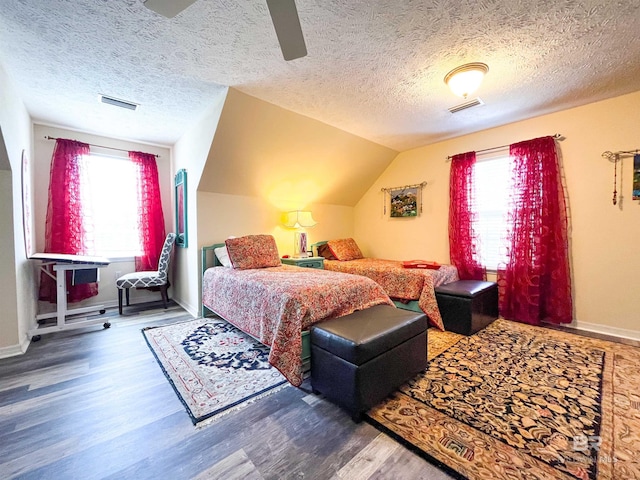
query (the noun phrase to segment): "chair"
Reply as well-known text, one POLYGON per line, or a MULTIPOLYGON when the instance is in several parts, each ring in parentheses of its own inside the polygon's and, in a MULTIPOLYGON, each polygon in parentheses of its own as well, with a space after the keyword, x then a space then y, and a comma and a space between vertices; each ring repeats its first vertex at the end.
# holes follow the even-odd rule
POLYGON ((143 271, 126 274, 120 277, 116 281, 116 285, 118 289, 118 295, 119 313, 121 316, 123 312, 122 293, 124 289, 126 292, 126 305, 129 306, 129 288, 138 288, 159 287, 161 294, 164 308, 167 309, 168 295, 167 291, 169 286, 168 279, 168 271, 172 249, 176 239, 176 233, 169 233, 166 238, 159 258, 157 271, 143 271))

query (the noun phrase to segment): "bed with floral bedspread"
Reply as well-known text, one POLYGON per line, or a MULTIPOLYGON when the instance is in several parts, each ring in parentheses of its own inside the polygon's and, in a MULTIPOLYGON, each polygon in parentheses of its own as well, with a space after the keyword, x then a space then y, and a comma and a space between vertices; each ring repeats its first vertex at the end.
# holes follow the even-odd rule
POLYGON ((315 323, 325 319, 347 315, 355 311, 381 304, 394 305, 381 286, 372 280, 361 276, 347 275, 337 272, 284 265, 265 268, 243 269, 216 267, 206 269, 203 276, 203 305, 270 348, 269 363, 281 371, 293 385, 299 386, 302 381, 302 342, 301 333, 315 323))
POLYGON ((396 301, 396 305, 413 310, 418 308, 411 306, 404 307, 407 302, 418 303, 419 309, 426 313, 429 318, 430 324, 443 331, 444 327, 435 294, 434 288, 447 283, 453 282, 459 279, 456 267, 451 265, 440 265, 438 269, 415 268, 405 268, 402 261, 364 257, 356 242, 351 238, 319 242, 311 246, 317 248, 318 255, 324 257, 324 268, 327 270, 364 276, 370 278, 383 287, 389 296, 396 301))
POLYGON ((360 275, 370 278, 383 287, 390 297, 402 301, 417 300, 420 307, 428 316, 431 324, 439 329, 444 330, 434 291, 435 287, 458 280, 457 269, 451 265, 441 265, 439 269, 404 268, 401 261, 370 258, 362 258, 348 261, 324 260, 324 266, 326 270, 360 275))

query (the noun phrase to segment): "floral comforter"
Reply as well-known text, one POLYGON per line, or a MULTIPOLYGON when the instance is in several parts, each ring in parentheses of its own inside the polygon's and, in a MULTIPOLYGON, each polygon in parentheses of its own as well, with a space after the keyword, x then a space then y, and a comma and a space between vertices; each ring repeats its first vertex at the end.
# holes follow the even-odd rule
POLYGON ((345 315, 380 304, 394 305, 381 286, 367 278, 322 270, 283 265, 276 267, 242 270, 220 267, 206 269, 203 278, 203 305, 270 348, 269 363, 278 369, 293 385, 298 386, 303 382, 301 361, 302 347, 301 332, 321 320, 345 315))
POLYGON ((392 298, 400 300, 417 300, 420 307, 427 315, 431 324, 437 328, 444 331, 444 327, 435 296, 434 288, 443 284, 459 280, 456 267, 449 265, 442 265, 438 270, 428 269, 410 269, 404 268, 401 261, 367 258, 348 261, 324 260, 324 268, 328 270, 365 276, 372 279, 384 288, 388 295, 392 298))

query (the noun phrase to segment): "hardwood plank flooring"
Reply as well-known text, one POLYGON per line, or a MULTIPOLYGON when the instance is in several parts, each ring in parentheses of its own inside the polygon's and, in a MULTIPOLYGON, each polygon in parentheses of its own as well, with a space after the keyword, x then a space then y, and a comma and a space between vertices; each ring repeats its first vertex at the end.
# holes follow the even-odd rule
POLYGON ((112 323, 111 329, 102 329, 101 325, 43 335, 39 342, 33 342, 25 355, 0 360, 0 478, 5 479, 258 479, 445 479, 449 476, 366 423, 355 424, 342 410, 320 397, 312 395, 307 381, 300 389, 290 386, 239 411, 222 417, 210 425, 200 428, 193 426, 183 406, 159 367, 140 331, 143 327, 187 320, 192 317, 174 303, 165 311, 159 302, 128 307, 123 316, 118 316, 117 309, 108 309, 104 318, 112 323))
POLYGON ((108 309, 104 317, 112 323, 110 330, 98 326, 43 335, 41 341, 32 343, 25 355, 0 360, 0 479, 7 479, 230 479, 329 479, 333 480, 404 479, 449 479, 448 475, 365 422, 356 425, 342 410, 320 397, 312 394, 307 380, 300 389, 290 386, 239 411, 222 417, 204 428, 195 428, 146 344, 140 330, 144 327, 188 320, 192 317, 174 303, 166 311, 157 303, 128 307, 123 316, 118 316, 117 309, 108 309))

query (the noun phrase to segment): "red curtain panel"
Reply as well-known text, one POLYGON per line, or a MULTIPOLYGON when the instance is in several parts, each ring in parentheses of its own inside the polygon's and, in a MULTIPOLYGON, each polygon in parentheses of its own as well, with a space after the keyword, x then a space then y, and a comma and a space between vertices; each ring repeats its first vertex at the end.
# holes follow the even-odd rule
POLYGON ((165 228, 156 160, 154 155, 146 153, 129 151, 129 158, 138 166, 138 187, 139 203, 138 207, 139 213, 139 227, 142 255, 135 258, 135 271, 157 271, 160 254, 165 240, 165 228))
POLYGON ((512 176, 512 185, 509 202, 508 225, 507 264, 498 269, 498 282, 500 286, 500 312, 503 317, 535 325, 543 321, 558 323, 570 323, 572 319, 572 298, 568 246, 568 225, 567 212, 555 140, 549 136, 510 145, 510 156, 513 163, 512 176))
MULTIPOLYGON (((51 163, 45 236, 45 252, 78 255, 93 255, 92 219, 87 213, 87 207, 82 189, 86 182, 82 182, 83 170, 83 156, 89 154, 90 145, 72 140, 57 139, 51 163)), ((98 291, 97 282, 79 285, 71 285, 70 278, 67 278, 68 291, 67 302, 76 302, 97 295, 98 291)), ((42 272, 39 293, 39 299, 56 303, 56 282, 48 275, 42 272)), ((72 272, 67 272, 69 277, 72 272)))
POLYGON ((463 280, 486 280, 486 269, 480 264, 478 245, 479 240, 473 226, 474 212, 473 168, 476 161, 476 152, 469 152, 453 156, 451 163, 450 182, 449 240, 450 248, 450 262, 457 267, 459 278, 463 280))

